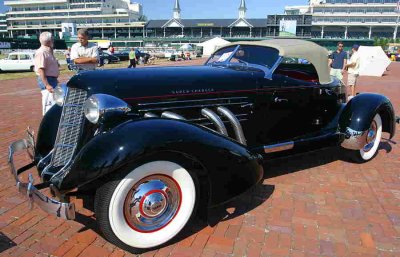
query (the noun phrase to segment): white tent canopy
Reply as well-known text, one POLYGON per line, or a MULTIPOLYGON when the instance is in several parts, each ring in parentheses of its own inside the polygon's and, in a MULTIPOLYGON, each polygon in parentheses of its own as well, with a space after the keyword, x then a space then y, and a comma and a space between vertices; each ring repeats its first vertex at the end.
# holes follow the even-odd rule
POLYGON ((219 48, 230 43, 230 42, 223 39, 219 37, 216 37, 214 38, 199 44, 197 45, 203 47, 203 55, 208 56, 209 56, 213 53, 219 48))
POLYGON ((192 50, 192 46, 191 45, 186 43, 187 44, 183 44, 179 49, 188 51, 192 50))
POLYGON ((386 69, 390 64, 391 62, 380 46, 360 46, 358 51, 360 55, 360 76, 378 76, 378 77, 382 76, 386 69))

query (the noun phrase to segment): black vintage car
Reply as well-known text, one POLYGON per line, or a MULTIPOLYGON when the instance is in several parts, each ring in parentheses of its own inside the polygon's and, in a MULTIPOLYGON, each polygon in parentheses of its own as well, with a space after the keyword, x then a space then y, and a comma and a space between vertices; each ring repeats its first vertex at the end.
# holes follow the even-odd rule
POLYGON ((99 52, 99 62, 100 66, 106 65, 110 63, 118 63, 120 60, 120 58, 116 56, 105 52, 101 52, 100 54, 99 52))
POLYGON ((118 52, 117 52, 113 54, 115 56, 119 58, 120 60, 121 61, 125 61, 129 60, 129 54, 130 50, 123 50, 118 52))
MULTIPOLYGON (((125 51, 121 51, 114 54, 114 56, 118 57, 121 61, 125 61, 129 60, 129 50, 123 50, 125 51)), ((136 59, 138 60, 141 56, 143 59, 144 65, 145 63, 146 65, 151 56, 149 53, 140 52, 136 54, 136 59)))
POLYGON ((238 42, 224 47, 215 52, 203 66, 146 68, 136 70, 122 69, 81 72, 70 79, 64 87, 57 87, 55 95, 56 105, 47 112, 42 121, 35 141, 30 131, 27 138, 13 143, 10 147, 9 163, 18 185, 18 190, 47 212, 66 219, 75 219, 74 204, 67 201, 69 193, 94 195, 94 209, 100 230, 109 241, 121 247, 135 252, 161 246, 179 233, 196 211, 225 202, 251 188, 263 178, 263 158, 286 155, 331 146, 341 146, 346 153, 360 163, 369 161, 376 155, 382 132, 388 132, 392 138, 395 132, 395 116, 391 102, 383 95, 368 93, 359 94, 348 102, 341 82, 329 76, 327 50, 313 43, 299 40, 272 40, 256 42, 238 42), (27 149, 33 162, 17 170, 13 161, 14 152, 27 149), (32 167, 36 167, 42 181, 35 184, 31 176, 28 182, 21 182, 17 175, 32 167), (55 200, 39 191, 49 187, 55 200))

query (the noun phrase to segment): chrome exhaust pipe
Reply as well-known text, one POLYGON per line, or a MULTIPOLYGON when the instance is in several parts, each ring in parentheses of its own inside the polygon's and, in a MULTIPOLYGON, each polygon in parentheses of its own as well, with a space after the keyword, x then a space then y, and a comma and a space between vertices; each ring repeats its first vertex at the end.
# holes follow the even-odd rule
POLYGON ((246 140, 244 136, 242 127, 239 121, 236 117, 231 111, 226 108, 222 106, 221 106, 217 108, 218 113, 223 116, 227 118, 233 127, 236 137, 237 141, 238 141, 244 145, 247 145, 246 140))
POLYGON ((219 132, 220 133, 226 136, 228 136, 228 134, 225 126, 223 122, 219 116, 214 112, 211 110, 207 108, 205 108, 201 110, 202 117, 203 116, 210 120, 216 127, 219 132))
POLYGON ((181 120, 187 120, 184 117, 175 113, 167 111, 166 111, 162 113, 161 116, 163 118, 167 118, 181 120))

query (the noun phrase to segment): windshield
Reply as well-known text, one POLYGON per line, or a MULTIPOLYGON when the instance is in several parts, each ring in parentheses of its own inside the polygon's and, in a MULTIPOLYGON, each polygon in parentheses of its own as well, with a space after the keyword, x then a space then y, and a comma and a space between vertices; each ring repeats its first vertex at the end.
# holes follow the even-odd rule
POLYGON ((214 53, 210 58, 206 64, 217 64, 226 62, 229 63, 244 63, 248 65, 255 64, 269 69, 276 63, 279 58, 279 52, 277 49, 268 47, 247 45, 242 45, 237 48, 237 46, 232 46, 221 49, 214 53))
POLYGON ((237 46, 233 46, 225 48, 224 48, 217 51, 212 55, 206 64, 221 63, 227 60, 228 58, 234 51, 237 46))

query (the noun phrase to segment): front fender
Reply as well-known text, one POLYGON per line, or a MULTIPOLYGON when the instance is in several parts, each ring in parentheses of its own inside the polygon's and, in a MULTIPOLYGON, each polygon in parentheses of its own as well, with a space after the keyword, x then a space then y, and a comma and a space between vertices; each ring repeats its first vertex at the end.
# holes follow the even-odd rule
POLYGON ((35 147, 35 160, 38 161, 49 153, 53 149, 55 140, 57 135, 58 128, 62 111, 62 107, 58 106, 59 105, 54 105, 50 110, 46 112, 41 122, 38 130, 37 139, 35 147))
POLYGON ((343 146, 350 149, 356 150, 360 149, 360 145, 364 145, 366 142, 361 142, 366 135, 366 131, 368 130, 373 119, 376 114, 380 114, 382 119, 383 131, 389 133, 391 139, 395 133, 395 116, 392 104, 388 98, 382 95, 369 93, 364 93, 356 96, 347 103, 339 119, 339 129, 341 133, 345 134, 345 140, 343 146))
POLYGON ((245 191, 262 179, 263 175, 261 156, 250 152, 245 146, 241 145, 235 141, 225 137, 206 128, 182 121, 165 119, 145 119, 136 121, 128 121, 117 126, 107 133, 99 134, 84 146, 76 157, 69 172, 59 184, 60 190, 68 190, 99 178, 107 174, 117 172, 125 168, 130 168, 141 159, 159 152, 171 151, 181 153, 196 158, 203 166, 207 172, 210 190, 210 205, 221 203, 245 191))

